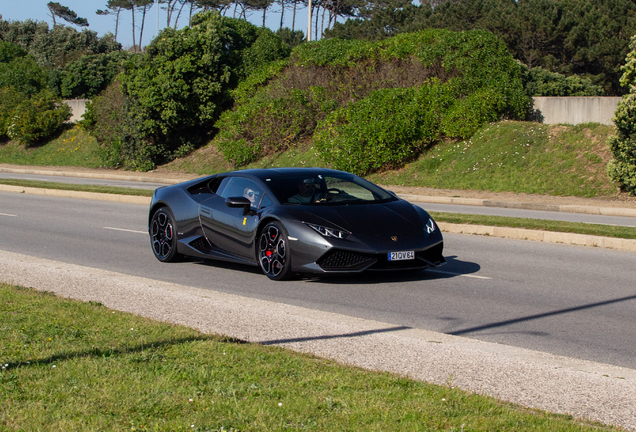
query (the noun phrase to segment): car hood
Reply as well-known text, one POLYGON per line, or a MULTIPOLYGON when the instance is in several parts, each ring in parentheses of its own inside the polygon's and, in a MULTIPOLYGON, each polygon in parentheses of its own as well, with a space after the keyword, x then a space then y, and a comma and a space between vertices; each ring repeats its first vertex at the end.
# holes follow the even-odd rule
POLYGON ((400 200, 382 204, 371 204, 332 206, 316 206, 304 207, 298 216, 301 221, 342 228, 357 236, 403 235, 411 233, 415 230, 422 229, 423 224, 418 214, 410 203, 400 200))

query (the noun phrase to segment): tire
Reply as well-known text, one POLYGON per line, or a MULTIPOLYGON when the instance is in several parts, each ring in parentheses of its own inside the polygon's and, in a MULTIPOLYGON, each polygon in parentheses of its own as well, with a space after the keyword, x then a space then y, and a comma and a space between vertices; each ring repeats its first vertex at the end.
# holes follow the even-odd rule
POLYGON ((160 262, 174 262, 179 261, 181 257, 177 251, 177 244, 176 227, 174 221, 174 216, 168 207, 162 207, 155 212, 151 220, 150 229, 150 240, 152 249, 155 256, 160 262))
POLYGON ((288 237, 286 232, 282 225, 278 222, 269 222, 260 233, 257 248, 258 260, 263 273, 270 279, 278 281, 289 279, 292 277, 291 266, 291 254, 288 245, 288 237))

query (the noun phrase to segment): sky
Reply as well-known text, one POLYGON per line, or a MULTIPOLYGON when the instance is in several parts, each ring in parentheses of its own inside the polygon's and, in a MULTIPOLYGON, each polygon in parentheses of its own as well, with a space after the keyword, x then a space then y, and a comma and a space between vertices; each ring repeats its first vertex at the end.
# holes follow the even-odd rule
MULTIPOLYGON (((0 0, 0 14, 4 20, 13 21, 24 21, 28 19, 47 22, 52 28, 53 22, 46 4, 51 0, 0 0)), ((108 32, 115 33, 115 17, 110 15, 102 16, 96 14, 97 9, 106 9, 107 0, 57 0, 61 5, 69 7, 80 17, 88 19, 89 29, 95 31, 101 36, 108 32)), ((157 10, 155 4, 152 9, 147 13, 142 44, 147 45, 158 32, 166 26, 166 11, 159 8, 159 26, 157 26, 157 10)), ((117 39, 125 48, 133 45, 131 11, 121 11, 119 27, 117 39)), ((266 25, 273 30, 277 30, 280 25, 280 6, 276 4, 266 11, 266 25)), ((297 9, 295 30, 301 30, 306 33, 308 20, 307 8, 297 9)), ((247 13, 248 20, 257 25, 262 25, 262 12, 247 13)), ((189 11, 186 5, 178 22, 179 29, 187 24, 189 11)), ((284 26, 291 27, 292 11, 286 9, 284 26)), ((141 21, 141 14, 138 12, 135 23, 138 27, 141 21)), ((77 27, 62 21, 66 25, 82 30, 77 27)), ((137 29, 136 38, 138 39, 139 29, 137 29)), ((174 12, 172 24, 177 13, 174 12)), ((227 16, 232 16, 231 9, 227 16)), ((57 19, 59 24, 61 20, 57 19)))

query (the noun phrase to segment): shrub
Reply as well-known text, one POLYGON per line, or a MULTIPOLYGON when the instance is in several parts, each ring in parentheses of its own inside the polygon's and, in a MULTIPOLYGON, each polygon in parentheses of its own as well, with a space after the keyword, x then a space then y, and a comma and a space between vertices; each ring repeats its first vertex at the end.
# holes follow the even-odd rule
POLYGON ((148 162, 155 156, 151 153, 154 147, 148 146, 140 136, 134 121, 129 114, 130 109, 127 105, 128 101, 122 92, 120 81, 116 80, 89 104, 81 122, 82 126, 94 136, 100 145, 100 157, 102 166, 112 168, 118 168, 137 169, 145 171, 152 169, 153 165, 148 162))
POLYGON ((25 145, 32 145, 40 141, 53 135, 71 116, 71 110, 69 106, 60 102, 60 101, 50 90, 44 90, 19 104, 15 109, 9 125, 7 129, 7 135, 11 138, 25 145))
POLYGON ((604 91, 602 87, 594 84, 589 78, 573 75, 567 77, 558 73, 550 72, 540 67, 529 68, 521 63, 522 80, 528 96, 604 96, 604 91))
POLYGON ((616 127, 616 134, 609 138, 608 143, 613 154, 613 158, 608 165, 608 173, 612 181, 616 183, 620 189, 636 196, 636 36, 631 39, 630 46, 631 50, 626 59, 626 64, 622 67, 623 73, 620 84, 629 88, 629 93, 625 95, 619 104, 613 120, 616 127))
POLYGON ((10 124, 15 110, 18 105, 25 100, 25 96, 21 93, 17 91, 12 87, 7 87, 3 88, 0 88, 0 140, 7 136, 7 129, 10 124))
POLYGON ((47 79, 47 74, 35 61, 26 51, 15 45, 5 42, 0 41, 0 88, 4 88, 11 87, 28 97, 38 92, 46 87, 47 79))
POLYGON ((177 31, 170 29, 164 30, 147 48, 147 55, 136 62, 130 62, 123 78, 123 92, 128 98, 128 113, 139 129, 140 135, 151 150, 142 153, 148 155, 150 165, 164 162, 195 148, 202 142, 222 111, 230 106, 232 101, 231 92, 248 73, 259 70, 263 63, 279 59, 287 54, 286 48, 277 36, 267 29, 257 27, 245 21, 222 17, 216 11, 195 15, 191 26, 177 31))
POLYGON ((335 168, 355 173, 362 174, 377 170, 396 167, 407 161, 414 159, 424 148, 439 139, 440 127, 445 109, 451 102, 448 85, 441 84, 437 79, 416 88, 383 89, 372 92, 368 97, 337 110, 327 117, 318 127, 314 140, 315 146, 325 161, 333 164, 335 168))
POLYGON ((65 98, 92 98, 96 96, 108 86, 119 73, 123 71, 124 62, 132 55, 125 51, 114 51, 109 53, 85 55, 79 59, 68 64, 61 72, 59 76, 61 96, 65 98))
POLYGON ((218 124, 220 132, 215 142, 228 161, 240 166, 274 151, 283 150, 313 136, 315 146, 323 159, 337 167, 361 174, 399 165, 416 156, 422 149, 442 136, 465 138, 471 136, 481 124, 503 118, 523 118, 529 105, 520 80, 519 64, 512 59, 504 44, 491 34, 483 31, 456 33, 444 30, 427 30, 419 33, 404 34, 379 42, 333 39, 302 44, 293 51, 288 64, 278 76, 268 75, 267 83, 254 92, 251 99, 241 98, 231 114, 226 114, 218 124), (282 133, 276 135, 272 126, 276 124, 282 133), (314 89, 320 89, 319 99, 314 89))

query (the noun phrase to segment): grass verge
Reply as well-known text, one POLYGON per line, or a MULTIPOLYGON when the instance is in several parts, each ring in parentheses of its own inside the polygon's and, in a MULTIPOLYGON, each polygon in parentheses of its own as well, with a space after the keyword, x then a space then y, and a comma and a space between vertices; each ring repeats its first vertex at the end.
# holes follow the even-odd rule
POLYGON ((566 196, 594 197, 613 196, 617 193, 606 172, 606 167, 612 155, 606 142, 614 127, 595 123, 576 125, 546 125, 532 122, 504 121, 483 126, 472 138, 465 141, 441 143, 425 152, 416 160, 397 170, 391 170, 369 176, 369 180, 382 184, 500 192, 507 191, 519 193, 566 196))
POLYGON ((467 224, 506 227, 567 233, 571 233, 627 239, 636 239, 636 228, 620 226, 557 221, 537 219, 495 216, 477 215, 442 212, 428 212, 436 221, 460 224, 467 224))
POLYGON ((99 155, 100 150, 99 145, 95 139, 82 129, 79 125, 69 126, 53 139, 45 143, 31 147, 26 147, 14 141, 0 144, 0 163, 34 166, 70 166, 90 168, 98 168, 102 164, 99 155))
POLYGON ((0 179, 0 184, 16 186, 51 189, 66 190, 101 193, 106 193, 122 195, 145 196, 151 197, 154 190, 119 187, 117 187, 94 185, 89 185, 66 183, 42 181, 26 180, 0 179))
POLYGON ((301 430, 374 431, 397 430, 422 431, 436 430, 457 431, 572 431, 617 430, 611 427, 574 420, 568 416, 535 411, 464 392, 450 386, 436 386, 385 373, 372 372, 277 348, 245 343, 218 336, 202 334, 190 328, 162 323, 110 310, 95 302, 86 303, 65 299, 30 289, 0 284, 0 395, 0 424, 2 430, 101 430, 242 431, 301 430))

